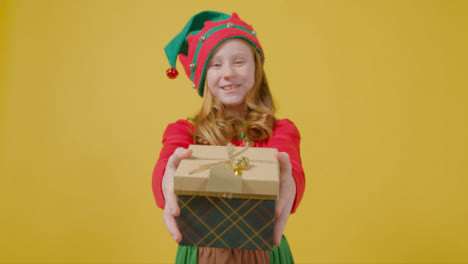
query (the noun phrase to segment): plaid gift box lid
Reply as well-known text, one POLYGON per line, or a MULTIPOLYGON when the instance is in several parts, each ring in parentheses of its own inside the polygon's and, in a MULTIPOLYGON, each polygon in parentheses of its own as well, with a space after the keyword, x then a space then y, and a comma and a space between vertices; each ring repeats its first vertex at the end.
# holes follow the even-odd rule
POLYGON ((182 160, 174 176, 174 193, 181 195, 190 195, 211 196, 237 198, 277 200, 279 193, 279 162, 273 157, 278 149, 268 148, 249 148, 246 150, 242 147, 231 147, 232 150, 236 152, 244 150, 237 158, 246 157, 249 161, 248 165, 241 170, 241 175, 235 175, 233 168, 226 168, 225 160, 228 160, 228 151, 229 147, 220 146, 190 145, 189 147, 192 151, 192 157, 182 160), (207 165, 210 167, 203 170, 207 165), (214 164, 218 165, 209 166, 214 164))

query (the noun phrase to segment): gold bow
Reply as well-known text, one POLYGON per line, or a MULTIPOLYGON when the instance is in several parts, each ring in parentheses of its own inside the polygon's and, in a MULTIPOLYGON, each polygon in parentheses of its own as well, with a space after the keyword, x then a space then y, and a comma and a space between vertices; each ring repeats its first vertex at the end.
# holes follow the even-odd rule
POLYGON ((202 171, 224 163, 224 167, 227 171, 233 169, 235 176, 242 176, 242 170, 247 167, 249 163, 249 159, 243 156, 237 159, 235 158, 250 148, 250 144, 247 143, 245 147, 237 152, 235 152, 235 147, 232 143, 228 143, 226 148, 227 152, 227 159, 217 162, 203 165, 199 168, 189 172, 189 175, 200 172, 202 171))

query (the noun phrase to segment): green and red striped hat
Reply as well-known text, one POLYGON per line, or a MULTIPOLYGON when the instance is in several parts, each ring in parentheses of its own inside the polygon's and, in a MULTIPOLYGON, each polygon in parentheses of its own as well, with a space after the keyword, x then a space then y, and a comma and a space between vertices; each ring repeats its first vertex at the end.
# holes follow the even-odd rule
POLYGON ((199 95, 203 97, 203 91, 207 65, 213 51, 222 43, 226 40, 233 38, 238 38, 246 40, 249 43, 259 52, 263 64, 264 56, 262 48, 251 25, 249 25, 240 19, 238 15, 234 13, 230 16, 223 13, 211 11, 205 11, 197 14, 191 18, 181 32, 165 47, 165 51, 170 64, 171 68, 167 70, 167 76, 172 79, 176 78, 178 73, 175 68, 178 55, 180 61, 183 65, 187 75, 193 83, 192 87, 198 90, 199 95))

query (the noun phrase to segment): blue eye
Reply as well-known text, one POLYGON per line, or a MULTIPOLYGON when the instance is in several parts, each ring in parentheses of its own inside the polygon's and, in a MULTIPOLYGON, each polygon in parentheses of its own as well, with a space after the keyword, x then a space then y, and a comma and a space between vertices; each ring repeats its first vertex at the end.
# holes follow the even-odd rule
POLYGON ((234 63, 239 64, 241 64, 245 61, 239 60, 238 60, 234 63))
POLYGON ((221 63, 213 63, 212 62, 211 67, 221 67, 221 63))

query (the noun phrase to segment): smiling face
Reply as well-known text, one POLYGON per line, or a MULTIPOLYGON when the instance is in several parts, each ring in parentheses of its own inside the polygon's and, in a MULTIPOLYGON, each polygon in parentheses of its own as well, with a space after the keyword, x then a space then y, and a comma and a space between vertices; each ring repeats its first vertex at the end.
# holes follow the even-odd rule
POLYGON ((229 39, 224 42, 215 49, 208 64, 206 76, 206 82, 211 93, 215 97, 225 106, 228 112, 240 113, 245 112, 245 100, 246 96, 253 86, 255 82, 255 60, 253 52, 249 44, 240 39, 229 39))

